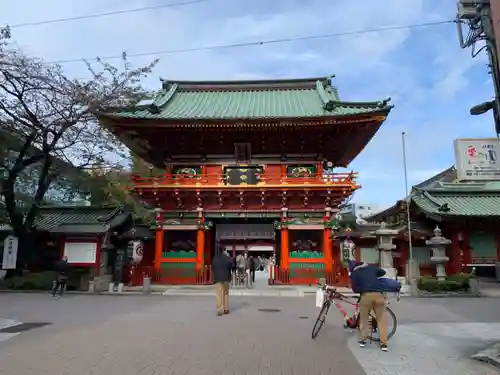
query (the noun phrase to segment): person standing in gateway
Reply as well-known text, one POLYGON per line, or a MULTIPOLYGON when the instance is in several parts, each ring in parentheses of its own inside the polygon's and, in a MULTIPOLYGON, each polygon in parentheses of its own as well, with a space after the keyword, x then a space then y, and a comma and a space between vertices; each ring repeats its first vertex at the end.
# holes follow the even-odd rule
POLYGON ((213 280, 216 286, 217 306, 217 315, 220 316, 224 314, 229 314, 229 286, 231 281, 231 277, 233 262, 226 250, 221 250, 214 258, 212 264, 213 276, 213 280))

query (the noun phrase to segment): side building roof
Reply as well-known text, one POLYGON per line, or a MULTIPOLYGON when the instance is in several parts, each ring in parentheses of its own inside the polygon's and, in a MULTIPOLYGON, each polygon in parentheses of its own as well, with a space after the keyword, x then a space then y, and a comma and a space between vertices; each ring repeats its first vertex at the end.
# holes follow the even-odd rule
POLYGON ((423 213, 427 216, 439 221, 449 218, 460 218, 469 217, 473 218, 486 217, 500 217, 500 182, 470 182, 454 183, 440 182, 427 189, 416 189, 412 197, 412 201, 418 208, 423 213))
POLYGON ((500 181, 488 181, 484 182, 474 181, 457 181, 456 169, 452 167, 419 184, 414 186, 409 197, 403 200, 399 200, 396 204, 388 209, 374 215, 367 219, 371 221, 385 221, 386 218, 401 212, 406 206, 406 202, 410 199, 412 204, 417 210, 433 220, 439 221, 466 218, 489 218, 500 217, 500 181))
POLYGON ((450 182, 455 181, 457 176, 455 167, 451 166, 443 171, 418 184, 413 186, 409 196, 399 200, 392 206, 364 219, 369 222, 380 222, 385 221, 388 216, 394 215, 402 210, 406 208, 406 203, 414 194, 415 190, 424 190, 433 186, 436 182, 441 181, 450 182))
MULTIPOLYGON (((120 227, 126 227, 132 222, 131 213, 126 211, 121 207, 72 206, 67 206, 42 206, 35 222, 35 229, 38 231, 43 231, 55 234, 103 234, 112 229, 120 227)), ((0 231, 9 231, 12 229, 8 223, 0 224, 0 231)))

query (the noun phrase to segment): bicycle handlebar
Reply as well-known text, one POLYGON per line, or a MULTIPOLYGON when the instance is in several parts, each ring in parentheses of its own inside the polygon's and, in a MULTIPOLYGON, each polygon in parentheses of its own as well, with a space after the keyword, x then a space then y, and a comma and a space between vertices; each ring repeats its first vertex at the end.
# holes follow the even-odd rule
MULTIPOLYGON (((324 291, 328 291, 338 296, 344 296, 339 292, 338 292, 337 288, 333 286, 331 286, 327 284, 323 284, 317 283, 318 286, 324 291)), ((398 303, 399 302, 401 297, 400 292, 399 293, 398 291, 396 299, 398 303)))

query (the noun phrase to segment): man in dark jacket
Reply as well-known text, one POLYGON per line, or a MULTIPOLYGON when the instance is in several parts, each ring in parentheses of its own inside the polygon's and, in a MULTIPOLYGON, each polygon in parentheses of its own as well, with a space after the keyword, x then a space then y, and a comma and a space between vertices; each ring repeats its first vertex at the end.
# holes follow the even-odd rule
POLYGON ((375 316, 377 321, 377 325, 380 336, 381 349, 387 352, 387 323, 385 317, 385 302, 384 291, 379 279, 387 273, 384 270, 376 266, 370 265, 360 262, 350 261, 349 266, 351 281, 351 286, 354 293, 360 293, 359 310, 359 326, 360 330, 359 343, 360 347, 364 347, 368 337, 368 327, 370 310, 374 310, 375 316))
POLYGON ((226 250, 221 250, 219 254, 214 257, 212 264, 213 276, 213 280, 216 286, 217 306, 217 314, 220 316, 224 314, 229 314, 229 287, 231 279, 231 275, 233 263, 226 250))
POLYGON ((52 292, 52 296, 55 297, 59 288, 60 288, 59 296, 62 296, 69 276, 70 266, 68 262, 68 259, 65 255, 56 265, 56 269, 57 275, 54 284, 52 292))
POLYGON ((256 261, 254 257, 252 256, 250 256, 248 260, 248 266, 250 275, 249 276, 249 284, 251 284, 255 283, 255 278, 256 268, 256 261))

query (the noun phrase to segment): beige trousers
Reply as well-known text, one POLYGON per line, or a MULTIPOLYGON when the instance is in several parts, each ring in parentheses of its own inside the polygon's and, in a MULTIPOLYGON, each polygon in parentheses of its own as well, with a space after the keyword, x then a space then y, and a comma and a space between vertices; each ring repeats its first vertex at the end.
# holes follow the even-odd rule
POLYGON ((217 312, 221 313, 225 311, 229 311, 229 282, 220 282, 215 284, 216 286, 217 308, 217 312))
POLYGON ((375 292, 370 292, 368 293, 362 293, 359 305, 359 316, 360 340, 364 340, 368 338, 368 327, 370 311, 373 310, 377 321, 377 325, 380 337, 381 344, 387 344, 387 340, 388 330, 385 311, 385 298, 383 293, 375 292))

